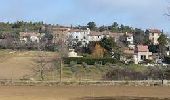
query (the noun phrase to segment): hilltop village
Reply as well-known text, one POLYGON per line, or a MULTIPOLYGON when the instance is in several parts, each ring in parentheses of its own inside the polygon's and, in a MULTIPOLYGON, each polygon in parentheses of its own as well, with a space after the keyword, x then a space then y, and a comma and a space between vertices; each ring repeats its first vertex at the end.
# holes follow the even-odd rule
POLYGON ((39 79, 43 80, 45 79, 44 75, 52 71, 58 70, 60 74, 61 79, 61 67, 49 67, 52 65, 46 63, 56 62, 52 66, 64 66, 64 70, 65 76, 70 77, 77 75, 80 77, 88 76, 92 77, 91 73, 101 77, 98 79, 114 79, 119 80, 128 78, 137 80, 140 79, 163 79, 162 75, 164 75, 163 71, 166 72, 166 78, 169 79, 169 71, 168 67, 170 62, 170 42, 169 38, 165 32, 161 29, 149 28, 145 30, 128 26, 114 22, 109 26, 97 26, 95 22, 90 22, 83 26, 80 25, 76 26, 66 26, 46 24, 42 22, 27 22, 20 21, 13 23, 0 23, 0 48, 3 50, 26 51, 48 52, 52 52, 57 55, 51 60, 45 53, 43 53, 37 57, 41 58, 38 62, 41 68, 41 69, 36 72, 40 77, 39 79), (90 72, 91 74, 86 75, 90 72), (60 68, 56 69, 55 68, 60 68))
POLYGON ((103 26, 97 27, 95 22, 90 22, 85 26, 77 26, 73 27, 73 26, 69 27, 57 25, 43 24, 43 22, 32 23, 32 22, 17 22, 12 24, 8 23, 0 23, 0 47, 4 49, 15 49, 19 50, 26 49, 39 49, 52 51, 56 51, 60 49, 63 44, 67 50, 68 57, 83 57, 90 56, 93 58, 111 58, 116 59, 125 63, 146 64, 151 63, 158 64, 162 63, 166 60, 165 58, 169 56, 169 49, 170 45, 169 38, 162 30, 149 28, 145 30, 130 27, 130 26, 119 25, 116 21, 110 26, 103 26), (36 45, 42 45, 41 46, 36 45))

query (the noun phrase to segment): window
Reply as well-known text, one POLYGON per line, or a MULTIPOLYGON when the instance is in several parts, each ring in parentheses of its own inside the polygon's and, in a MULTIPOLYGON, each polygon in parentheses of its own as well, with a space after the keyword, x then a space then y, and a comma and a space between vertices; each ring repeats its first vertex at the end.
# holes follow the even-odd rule
POLYGON ((154 36, 154 33, 152 33, 152 36, 154 36))
POLYGON ((154 38, 152 38, 152 42, 154 42, 154 38))
POLYGON ((59 34, 57 34, 57 37, 59 37, 59 34))
POLYGON ((141 60, 146 60, 146 55, 141 55, 141 60))

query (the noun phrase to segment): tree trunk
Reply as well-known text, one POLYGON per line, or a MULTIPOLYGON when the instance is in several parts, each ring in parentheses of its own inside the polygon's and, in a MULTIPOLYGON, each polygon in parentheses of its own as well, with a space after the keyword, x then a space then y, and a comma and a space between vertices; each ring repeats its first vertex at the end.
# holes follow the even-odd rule
POLYGON ((44 75, 43 68, 40 69, 40 73, 41 81, 45 80, 44 79, 44 75))
POLYGON ((62 83, 62 77, 63 71, 62 70, 63 66, 63 62, 61 57, 60 66, 60 83, 62 83))
POLYGON ((162 60, 164 59, 165 53, 165 47, 163 45, 159 45, 159 51, 160 49, 159 55, 162 60))

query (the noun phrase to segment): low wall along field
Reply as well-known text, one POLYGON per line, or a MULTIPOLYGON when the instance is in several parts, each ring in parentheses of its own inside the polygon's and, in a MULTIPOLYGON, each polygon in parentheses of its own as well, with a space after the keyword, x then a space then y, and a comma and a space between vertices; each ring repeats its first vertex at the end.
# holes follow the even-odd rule
POLYGON ((150 80, 134 81, 61 81, 63 82, 57 81, 29 81, 31 80, 27 81, 23 80, 24 81, 18 80, 0 80, 0 85, 3 86, 86 86, 84 85, 94 86, 98 85, 99 86, 170 86, 170 81, 168 80, 150 80))

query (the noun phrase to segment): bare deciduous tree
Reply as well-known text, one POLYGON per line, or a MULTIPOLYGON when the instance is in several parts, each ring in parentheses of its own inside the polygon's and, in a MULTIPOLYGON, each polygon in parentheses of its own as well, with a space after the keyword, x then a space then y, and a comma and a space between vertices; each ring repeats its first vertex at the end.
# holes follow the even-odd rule
POLYGON ((65 57, 67 57, 68 51, 68 44, 67 44, 65 39, 63 37, 60 41, 59 51, 59 55, 60 67, 60 82, 62 82, 63 66, 64 58, 65 57))
POLYGON ((42 81, 46 80, 45 79, 45 74, 50 71, 51 71, 52 68, 53 70, 52 66, 48 65, 53 61, 50 57, 49 58, 46 51, 44 51, 45 49, 44 45, 42 43, 38 43, 37 47, 38 45, 38 51, 36 60, 37 66, 37 67, 33 69, 35 73, 35 74, 39 74, 41 82, 42 81))
POLYGON ((54 62, 56 63, 55 67, 56 65, 58 72, 59 70, 60 82, 62 82, 63 73, 63 69, 64 57, 67 57, 68 52, 69 38, 70 37, 68 37, 66 32, 59 32, 55 34, 59 34, 58 37, 53 38, 57 40, 54 40, 56 45, 57 45, 58 49, 58 55, 54 58, 54 62))

